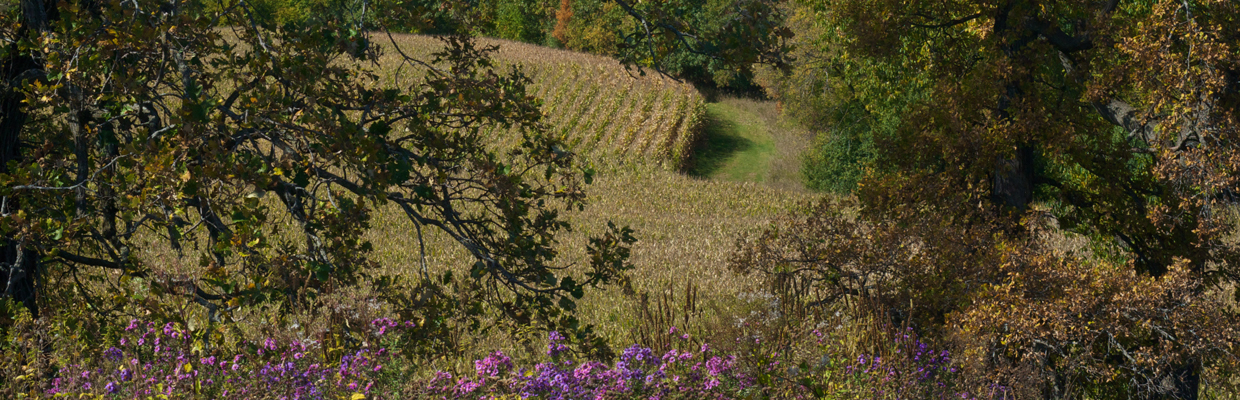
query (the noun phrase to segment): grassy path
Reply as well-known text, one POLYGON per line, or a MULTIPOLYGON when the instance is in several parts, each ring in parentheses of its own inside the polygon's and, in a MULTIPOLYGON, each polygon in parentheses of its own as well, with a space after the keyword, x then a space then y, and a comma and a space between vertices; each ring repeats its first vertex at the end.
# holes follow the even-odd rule
POLYGON ((723 98, 718 101, 707 104, 707 127, 703 141, 695 151, 694 162, 688 172, 691 176, 727 181, 764 183, 771 186, 793 189, 802 189, 799 172, 801 152, 811 143, 811 135, 781 120, 775 102, 730 98, 723 98))

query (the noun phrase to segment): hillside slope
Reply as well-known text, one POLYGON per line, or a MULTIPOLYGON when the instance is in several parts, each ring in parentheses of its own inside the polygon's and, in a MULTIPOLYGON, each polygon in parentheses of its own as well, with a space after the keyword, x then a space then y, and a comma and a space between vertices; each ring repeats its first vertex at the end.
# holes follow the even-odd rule
MULTIPOLYGON (((551 130, 563 136, 579 152, 598 162, 650 163, 672 171, 682 168, 703 131, 705 110, 703 97, 689 84, 655 74, 640 75, 637 70, 628 70, 616 60, 600 56, 498 39, 478 38, 479 45, 498 47, 493 58, 503 71, 518 66, 531 79, 530 94, 542 101, 545 120, 551 130)), ((385 52, 380 62, 386 84, 409 85, 421 77, 424 66, 404 63, 392 47, 393 41, 406 54, 416 58, 431 59, 430 55, 442 49, 442 43, 433 37, 418 35, 393 35, 390 41, 386 36, 375 39, 385 52)), ((496 132, 497 141, 514 140, 516 136, 496 132)))

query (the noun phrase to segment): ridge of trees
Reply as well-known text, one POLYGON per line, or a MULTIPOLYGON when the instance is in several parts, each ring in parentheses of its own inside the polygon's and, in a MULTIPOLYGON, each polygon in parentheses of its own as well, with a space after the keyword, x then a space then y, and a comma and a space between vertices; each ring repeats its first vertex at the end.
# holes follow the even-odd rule
POLYGON ((474 2, 413 0, 350 1, 346 0, 263 0, 250 3, 255 10, 255 21, 267 27, 305 24, 325 14, 339 15, 359 25, 372 25, 381 18, 384 28, 397 32, 433 34, 466 31, 474 35, 500 38, 615 57, 633 66, 646 68, 701 84, 743 91, 759 90, 753 83, 753 63, 779 62, 788 31, 783 26, 780 6, 769 0, 682 0, 658 2, 637 2, 624 0, 483 0, 474 2))

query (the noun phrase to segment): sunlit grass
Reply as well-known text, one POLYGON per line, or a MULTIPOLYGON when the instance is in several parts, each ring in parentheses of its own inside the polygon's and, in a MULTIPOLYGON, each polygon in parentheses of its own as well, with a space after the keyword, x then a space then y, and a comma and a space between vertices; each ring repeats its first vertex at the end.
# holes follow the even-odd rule
POLYGON ((812 140, 812 134, 797 126, 780 114, 775 102, 724 97, 715 102, 707 104, 707 122, 701 144, 687 171, 691 175, 733 181, 762 182, 772 186, 798 190, 803 187, 800 171, 801 155, 812 140))

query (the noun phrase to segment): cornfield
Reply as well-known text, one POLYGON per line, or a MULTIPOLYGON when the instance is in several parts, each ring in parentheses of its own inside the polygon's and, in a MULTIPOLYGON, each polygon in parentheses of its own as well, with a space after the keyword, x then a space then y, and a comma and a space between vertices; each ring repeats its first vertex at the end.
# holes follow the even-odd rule
MULTIPOLYGON (((533 80, 529 92, 542 101, 544 119, 551 131, 559 135, 579 153, 596 162, 619 162, 653 164, 672 170, 680 169, 691 155, 692 147, 704 129, 705 101, 692 85, 656 74, 642 75, 609 58, 497 39, 479 38, 479 45, 495 45, 500 48, 493 56, 502 71, 514 66, 519 67, 533 80)), ((377 38, 385 53, 380 61, 385 80, 401 81, 420 76, 419 71, 392 65, 400 63, 399 54, 390 48, 393 42, 407 55, 424 59, 441 48, 441 43, 435 37, 414 35, 393 35, 391 40, 377 38)), ((518 137, 495 131, 497 144, 502 145, 518 137)))

